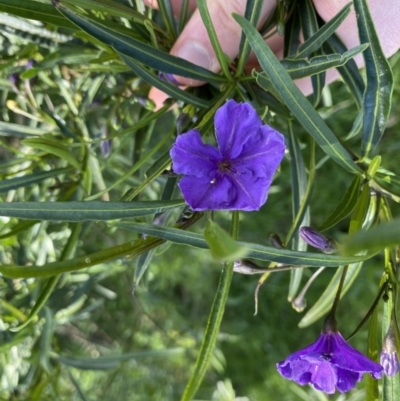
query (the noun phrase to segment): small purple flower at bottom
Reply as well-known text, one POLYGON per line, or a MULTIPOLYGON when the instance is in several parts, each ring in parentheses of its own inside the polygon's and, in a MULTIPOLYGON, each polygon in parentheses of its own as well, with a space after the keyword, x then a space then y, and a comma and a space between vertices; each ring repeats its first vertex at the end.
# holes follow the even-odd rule
POLYGON ((356 383, 361 381, 364 373, 369 373, 376 379, 381 378, 382 372, 382 367, 365 356, 348 344, 339 332, 328 331, 322 333, 316 342, 301 350, 291 355, 283 361, 277 364, 277 368, 280 374, 286 378, 292 380, 301 385, 312 384, 314 388, 329 394, 333 394, 336 388, 343 393, 348 391, 355 387, 356 383))
POLYGON ((184 175, 178 184, 186 202, 194 211, 215 210, 241 210, 250 211, 257 210, 266 202, 268 192, 274 173, 284 157, 285 150, 284 139, 282 135, 267 125, 263 125, 255 109, 249 103, 240 103, 230 100, 217 110, 214 121, 216 136, 219 147, 204 144, 199 131, 195 129, 179 136, 170 152, 173 163, 173 172, 184 175))

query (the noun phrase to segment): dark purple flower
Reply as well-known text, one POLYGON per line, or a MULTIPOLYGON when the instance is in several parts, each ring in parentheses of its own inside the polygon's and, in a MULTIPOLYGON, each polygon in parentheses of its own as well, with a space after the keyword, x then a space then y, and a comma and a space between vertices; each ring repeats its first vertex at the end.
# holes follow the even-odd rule
POLYGON ((160 72, 158 74, 159 78, 176 86, 182 85, 175 79, 175 78, 173 74, 160 72))
POLYGON ((299 229, 300 237, 308 244, 315 248, 319 249, 323 252, 329 254, 336 252, 336 249, 332 241, 311 227, 304 226, 299 229))
POLYGON ((248 211, 257 210, 266 202, 268 192, 273 176, 283 157, 285 150, 284 139, 282 135, 267 125, 263 125, 254 108, 249 103, 239 103, 231 100, 217 110, 214 118, 216 137, 219 148, 203 143, 199 131, 194 129, 184 134, 179 135, 170 153, 173 163, 173 171, 184 176, 178 183, 185 200, 194 211, 213 210, 243 210, 248 211))
POLYGON ((344 393, 354 388, 357 382, 361 381, 364 373, 370 373, 375 379, 379 379, 382 374, 382 367, 365 356, 348 344, 339 332, 329 331, 321 333, 317 341, 305 348, 291 355, 285 360, 277 364, 277 368, 280 374, 286 378, 292 380, 301 385, 312 384, 315 389, 331 394, 335 393, 335 388, 344 393))

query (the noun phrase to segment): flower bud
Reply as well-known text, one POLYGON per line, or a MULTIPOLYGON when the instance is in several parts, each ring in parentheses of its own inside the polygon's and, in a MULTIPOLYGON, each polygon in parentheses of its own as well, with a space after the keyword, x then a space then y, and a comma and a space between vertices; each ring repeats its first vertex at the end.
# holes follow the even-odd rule
POLYGON ((18 73, 12 73, 9 77, 9 81, 11 84, 12 88, 14 92, 19 93, 20 77, 18 73))
POLYGON ((384 373, 388 376, 395 376, 398 372, 400 368, 398 355, 397 351, 395 335, 394 330, 394 323, 392 320, 388 331, 384 338, 383 343, 383 347, 380 356, 380 363, 383 368, 384 373))
POLYGON ((283 249, 285 248, 280 237, 276 234, 271 234, 269 238, 270 239, 270 243, 276 248, 279 249, 283 249))
POLYGON ((335 253, 336 249, 332 241, 320 233, 316 230, 312 228, 307 226, 302 226, 299 231, 301 237, 306 243, 315 248, 320 249, 323 253, 330 254, 335 253))
MULTIPOLYGON (((28 70, 32 68, 36 63, 36 61, 32 59, 30 59, 25 66, 25 69, 28 70)), ((36 76, 33 77, 28 80, 28 81, 31 86, 33 86, 37 83, 38 77, 36 76)))
POLYGON ((173 74, 168 73, 164 73, 160 71, 158 74, 159 78, 160 78, 166 82, 173 84, 173 85, 177 86, 181 85, 175 78, 173 74))

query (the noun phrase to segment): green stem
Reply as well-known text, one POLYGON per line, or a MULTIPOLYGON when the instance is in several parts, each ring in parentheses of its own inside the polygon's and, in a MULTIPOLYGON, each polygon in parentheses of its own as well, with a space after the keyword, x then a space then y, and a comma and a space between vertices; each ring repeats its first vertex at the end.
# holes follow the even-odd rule
MULTIPOLYGON (((196 361, 194 370, 191 376, 182 396, 181 401, 190 401, 195 395, 203 379, 209 365, 217 339, 226 304, 233 275, 233 263, 227 263, 229 264, 224 264, 217 290, 208 320, 206 329, 202 344, 196 361)), ((239 215, 237 211, 233 212, 230 232, 233 238, 237 239, 239 220, 239 215)))

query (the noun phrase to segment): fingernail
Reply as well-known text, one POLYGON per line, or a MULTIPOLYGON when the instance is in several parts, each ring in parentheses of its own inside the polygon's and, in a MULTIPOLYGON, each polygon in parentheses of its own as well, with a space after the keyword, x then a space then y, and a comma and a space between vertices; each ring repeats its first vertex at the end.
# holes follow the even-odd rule
POLYGON ((199 66, 207 69, 211 69, 212 63, 211 56, 207 50, 204 46, 197 42, 190 41, 185 43, 176 51, 175 56, 182 58, 199 66))

